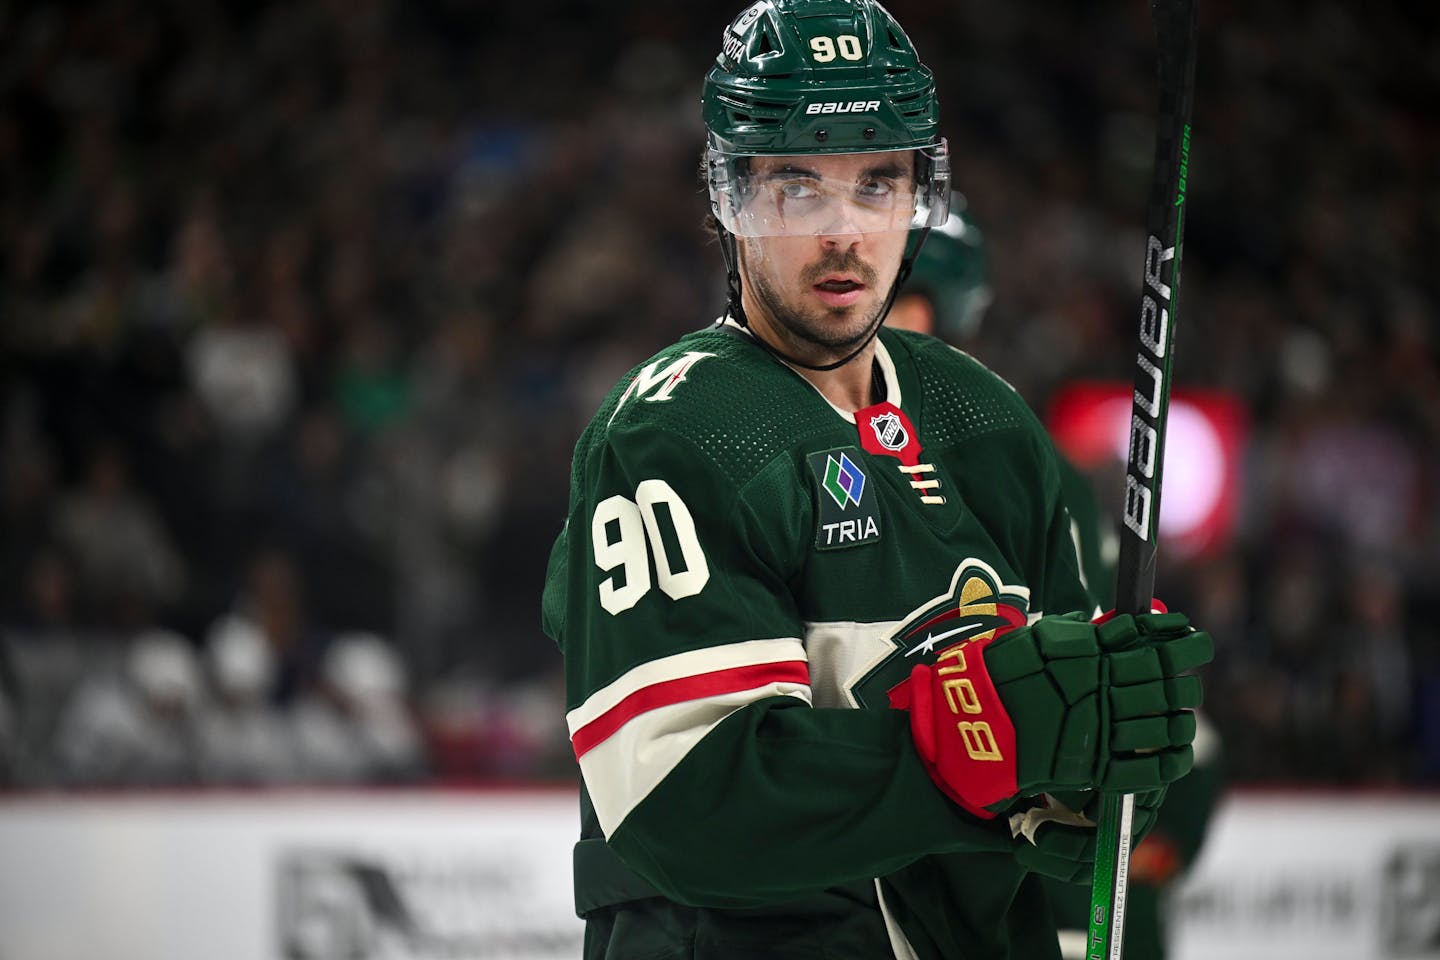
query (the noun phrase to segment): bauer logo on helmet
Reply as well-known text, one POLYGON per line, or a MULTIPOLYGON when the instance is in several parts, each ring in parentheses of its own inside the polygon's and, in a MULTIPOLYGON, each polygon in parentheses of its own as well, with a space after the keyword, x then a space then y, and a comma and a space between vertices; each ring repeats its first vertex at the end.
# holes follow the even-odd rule
POLYGON ((857 100, 855 101, 829 102, 820 102, 810 103, 805 110, 807 115, 825 114, 866 113, 877 112, 880 108, 880 100, 857 100))

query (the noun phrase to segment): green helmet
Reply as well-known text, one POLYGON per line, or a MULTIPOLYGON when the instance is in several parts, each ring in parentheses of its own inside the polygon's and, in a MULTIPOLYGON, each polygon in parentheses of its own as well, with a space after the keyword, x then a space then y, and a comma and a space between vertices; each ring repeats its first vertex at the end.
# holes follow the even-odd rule
POLYGON ((701 106, 708 133, 708 176, 712 207, 720 224, 734 234, 754 236, 791 232, 770 220, 744 214, 749 159, 756 156, 862 153, 908 150, 916 151, 914 195, 901 198, 907 205, 897 223, 887 229, 935 226, 944 222, 949 189, 949 160, 944 141, 938 137, 938 105, 933 77, 894 18, 874 0, 757 0, 722 32, 722 50, 705 80, 701 106))
POLYGON ((934 305, 936 334, 953 343, 962 343, 976 335, 985 311, 994 298, 988 280, 988 260, 983 235, 964 210, 964 198, 960 196, 952 206, 948 221, 932 231, 916 258, 902 293, 923 295, 934 305))
POLYGON ((723 33, 722 51, 706 78, 702 103, 712 145, 726 152, 746 154, 809 154, 827 152, 857 152, 930 147, 938 141, 938 108, 933 77, 894 18, 874 0, 759 0, 739 15, 723 33))

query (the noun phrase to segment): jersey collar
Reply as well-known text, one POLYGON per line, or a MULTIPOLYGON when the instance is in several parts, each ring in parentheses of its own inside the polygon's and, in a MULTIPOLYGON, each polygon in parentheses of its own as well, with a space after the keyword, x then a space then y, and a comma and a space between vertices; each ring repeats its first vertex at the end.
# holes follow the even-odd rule
MULTIPOLYGON (((903 410, 902 392, 894 361, 882 338, 878 335, 874 338, 875 350, 874 356, 876 367, 883 379, 883 398, 903 410)), ((854 414, 843 410, 831 402, 805 377, 800 369, 777 357, 778 360, 798 376, 840 417, 852 425, 856 422, 854 414)), ((753 339, 754 335, 749 328, 740 324, 732 317, 727 314, 719 319, 717 326, 729 328, 753 339)))

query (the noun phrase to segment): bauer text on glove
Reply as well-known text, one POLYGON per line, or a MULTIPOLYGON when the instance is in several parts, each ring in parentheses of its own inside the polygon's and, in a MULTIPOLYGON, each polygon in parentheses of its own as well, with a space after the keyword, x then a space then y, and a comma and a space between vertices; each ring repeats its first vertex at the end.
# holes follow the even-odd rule
POLYGON ((891 701, 910 710, 914 745, 936 783, 960 805, 982 817, 994 816, 1016 797, 1063 790, 1091 789, 1132 792, 1156 789, 1186 774, 1193 763, 1194 709, 1201 704, 1201 680, 1185 673, 1209 661, 1214 653, 1210 635, 1193 630, 1182 613, 1121 615, 1101 625, 1073 617, 1050 617, 994 638, 975 638, 945 649, 934 664, 917 665, 891 701))

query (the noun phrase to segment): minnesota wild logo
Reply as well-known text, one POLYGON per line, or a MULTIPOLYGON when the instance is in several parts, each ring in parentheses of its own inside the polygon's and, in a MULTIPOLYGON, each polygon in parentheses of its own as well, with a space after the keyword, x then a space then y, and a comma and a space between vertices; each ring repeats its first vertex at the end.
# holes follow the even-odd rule
POLYGON ((971 558, 961 563, 954 574, 948 591, 913 611, 887 638, 894 649, 851 688, 856 701, 861 707, 883 707, 889 705, 889 692, 905 680, 916 663, 934 661, 943 649, 965 640, 992 638, 1026 624, 1029 605, 1029 588, 1003 584, 997 572, 983 561, 971 558))

